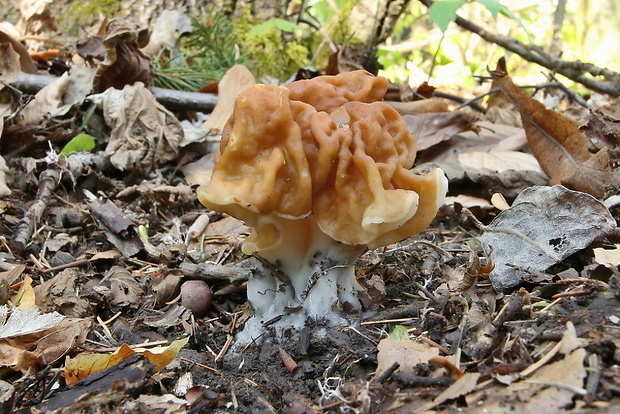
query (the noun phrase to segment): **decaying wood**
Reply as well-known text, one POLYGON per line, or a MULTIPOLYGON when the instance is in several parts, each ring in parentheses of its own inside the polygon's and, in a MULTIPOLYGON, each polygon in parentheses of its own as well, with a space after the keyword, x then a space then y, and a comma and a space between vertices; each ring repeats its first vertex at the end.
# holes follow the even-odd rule
MULTIPOLYGON (((579 61, 564 61, 546 52, 540 47, 532 45, 527 45, 513 38, 489 32, 474 23, 459 16, 457 16, 454 21, 458 26, 478 35, 487 41, 498 45, 520 56, 528 61, 535 63, 560 74, 593 90, 616 97, 620 96, 620 74, 605 68, 601 68, 593 64, 579 61), (587 75, 604 77, 604 80, 595 79, 587 75)), ((432 0, 418 0, 426 6, 429 7, 435 2, 432 0)))
MULTIPOLYGON (((155 87, 151 87, 150 89, 157 101, 172 111, 192 110, 207 113, 211 113, 217 102, 217 97, 211 94, 182 91, 173 90, 155 87)), ((16 81, 12 84, 24 93, 35 94, 40 90, 57 79, 57 77, 46 75, 40 75, 21 73, 16 81)))
POLYGON ((16 230, 15 236, 11 242, 11 247, 16 254, 21 254, 29 242, 34 232, 35 227, 40 220, 46 208, 60 181, 60 170, 50 168, 41 173, 39 179, 39 186, 35 200, 26 212, 16 230))
POLYGON ((256 270, 256 266, 248 263, 248 267, 244 267, 232 265, 225 266, 207 263, 206 262, 195 264, 186 261, 180 264, 179 268, 184 275, 190 276, 208 281, 216 280, 239 281, 247 280, 252 273, 252 272, 256 270))
POLYGON ((87 407, 92 409, 97 406, 104 407, 109 403, 132 394, 143 388, 152 374, 154 366, 142 354, 135 354, 122 362, 107 369, 90 375, 76 384, 73 388, 58 394, 36 407, 36 412, 48 412, 62 408, 69 407, 75 408, 75 412, 80 412, 87 407))

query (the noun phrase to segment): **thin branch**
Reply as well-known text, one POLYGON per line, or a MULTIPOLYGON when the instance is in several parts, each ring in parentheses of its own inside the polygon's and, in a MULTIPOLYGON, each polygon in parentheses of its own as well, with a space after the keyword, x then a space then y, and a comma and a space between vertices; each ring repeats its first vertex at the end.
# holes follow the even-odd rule
MULTIPOLYGON (((605 68, 601 68, 593 64, 579 61, 564 61, 551 55, 538 46, 524 44, 510 37, 489 32, 477 25, 467 20, 457 16, 454 21, 459 26, 478 35, 487 41, 498 45, 520 56, 528 61, 536 63, 544 67, 583 85, 590 89, 616 97, 620 97, 620 74, 605 68), (589 77, 585 74, 602 77, 606 80, 600 80, 589 77)), ((435 2, 432 0, 418 0, 426 6, 429 7, 435 2)))

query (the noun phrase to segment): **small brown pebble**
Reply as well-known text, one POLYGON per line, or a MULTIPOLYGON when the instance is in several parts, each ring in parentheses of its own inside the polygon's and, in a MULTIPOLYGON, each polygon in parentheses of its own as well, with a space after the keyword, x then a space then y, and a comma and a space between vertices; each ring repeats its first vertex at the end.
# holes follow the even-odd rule
POLYGON ((199 280, 190 280, 183 283, 181 287, 181 304, 190 310, 196 318, 201 318, 205 316, 211 305, 213 296, 212 290, 206 282, 199 280))

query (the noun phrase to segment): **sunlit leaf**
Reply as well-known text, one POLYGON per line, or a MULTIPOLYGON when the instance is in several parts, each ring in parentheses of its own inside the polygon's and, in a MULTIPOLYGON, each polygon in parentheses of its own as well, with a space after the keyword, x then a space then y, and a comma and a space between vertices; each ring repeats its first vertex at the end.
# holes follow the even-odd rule
POLYGON ((128 358, 135 353, 140 353, 146 357, 150 363, 154 364, 156 373, 160 371, 173 360, 181 349, 187 344, 189 337, 174 341, 170 345, 163 347, 157 347, 149 349, 141 348, 132 348, 126 344, 121 345, 116 352, 109 354, 82 353, 72 358, 67 357, 65 365, 65 380, 68 386, 93 373, 101 371, 115 365, 128 358))
POLYGON ((450 22, 456 18, 456 12, 465 2, 465 0, 443 0, 441 1, 435 1, 432 5, 428 10, 431 21, 435 23, 443 32, 445 32, 450 22))
POLYGON ((273 28, 286 32, 293 32, 297 26, 296 24, 287 20, 278 18, 274 18, 266 21, 256 26, 247 34, 246 39, 251 39, 257 37, 263 36, 270 32, 273 28))
POLYGON ((398 325, 394 327, 394 329, 390 332, 389 337, 389 338, 399 340, 404 340, 409 339, 409 334, 407 328, 401 325, 398 325))
POLYGON ((91 135, 83 133, 77 135, 67 143, 63 149, 62 148, 61 154, 69 155, 76 152, 89 151, 95 147, 95 141, 91 135))
POLYGON ((478 3, 482 5, 490 12, 494 19, 497 18, 498 14, 502 8, 506 8, 497 0, 474 0, 478 3))

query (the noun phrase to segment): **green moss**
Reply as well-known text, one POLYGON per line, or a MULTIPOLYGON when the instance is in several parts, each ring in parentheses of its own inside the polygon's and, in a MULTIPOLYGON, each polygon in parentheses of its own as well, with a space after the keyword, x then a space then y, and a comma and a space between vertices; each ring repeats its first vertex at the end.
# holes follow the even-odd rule
POLYGON ((71 36, 79 36, 81 32, 81 28, 85 26, 89 26, 99 21, 101 15, 111 18, 119 14, 122 9, 122 0, 85 0, 81 2, 70 2, 63 8, 63 12, 59 15, 58 20, 59 25, 65 34, 71 36))
POLYGON ((310 52, 304 44, 304 39, 296 33, 286 33, 274 28, 257 36, 252 37, 248 36, 252 29, 263 22, 250 14, 250 9, 246 8, 242 14, 234 22, 234 31, 237 37, 240 54, 246 57, 252 69, 258 77, 269 76, 284 80, 291 76, 294 72, 308 64, 310 52))

